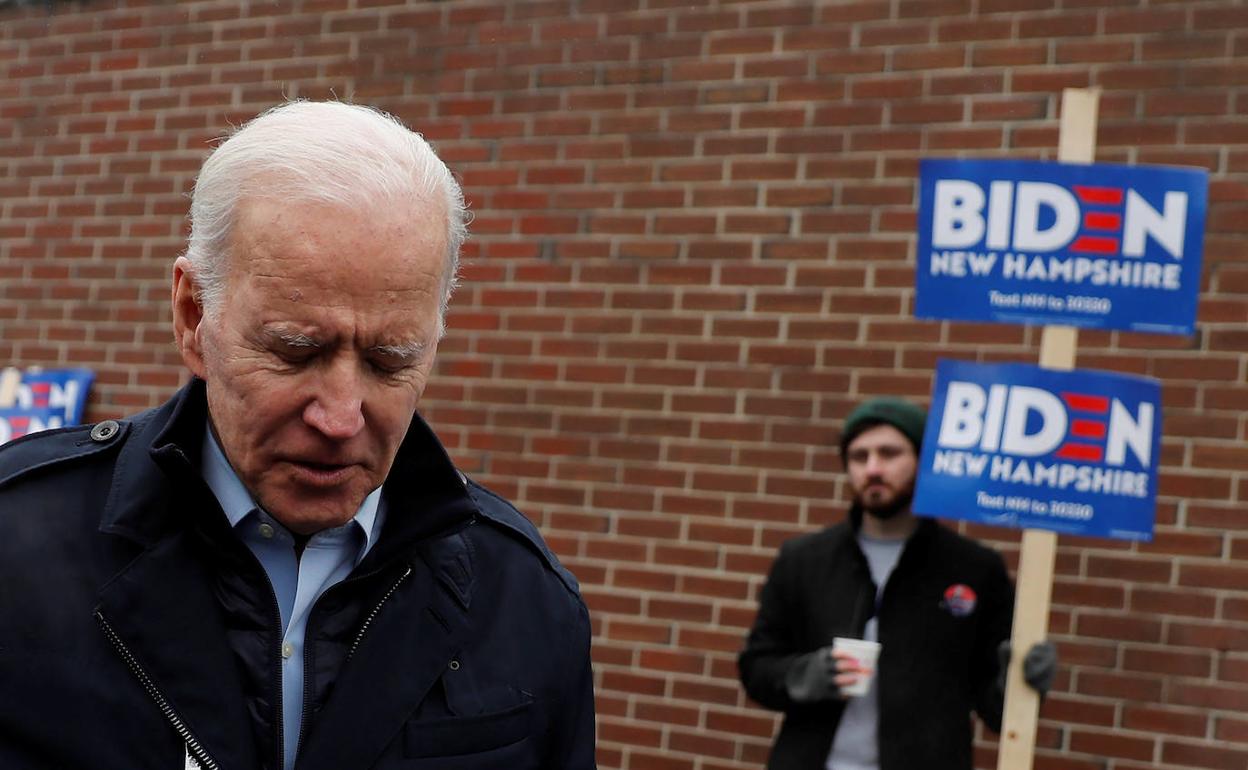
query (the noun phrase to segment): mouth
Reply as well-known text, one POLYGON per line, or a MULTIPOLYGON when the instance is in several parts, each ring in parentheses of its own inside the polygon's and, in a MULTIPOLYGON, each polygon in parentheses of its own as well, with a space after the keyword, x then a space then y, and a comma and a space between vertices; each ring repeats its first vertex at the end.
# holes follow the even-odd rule
POLYGON ((894 491, 888 486, 884 484, 875 484, 869 486, 862 491, 861 495, 861 499, 873 503, 877 503, 891 499, 894 495, 894 491))
POLYGON ((339 486, 346 481, 356 464, 346 464, 326 463, 292 459, 286 461, 288 465, 293 471, 297 481, 308 486, 326 488, 339 486))

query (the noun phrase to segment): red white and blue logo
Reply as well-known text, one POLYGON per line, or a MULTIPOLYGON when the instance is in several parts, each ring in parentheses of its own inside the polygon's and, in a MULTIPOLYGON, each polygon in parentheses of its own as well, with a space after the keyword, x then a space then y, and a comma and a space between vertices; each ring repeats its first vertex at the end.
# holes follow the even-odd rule
POLYGON ((1207 199, 1206 170, 1105 164, 1083 165, 1013 160, 931 160, 920 163, 920 199, 916 275, 916 315, 923 317, 1020 323, 1053 324, 1190 334, 1194 325, 1207 199))
POLYGON ((973 613, 977 604, 977 596, 975 592, 970 586, 963 584, 955 584, 950 586, 945 590, 941 606, 955 617, 967 617, 973 613))

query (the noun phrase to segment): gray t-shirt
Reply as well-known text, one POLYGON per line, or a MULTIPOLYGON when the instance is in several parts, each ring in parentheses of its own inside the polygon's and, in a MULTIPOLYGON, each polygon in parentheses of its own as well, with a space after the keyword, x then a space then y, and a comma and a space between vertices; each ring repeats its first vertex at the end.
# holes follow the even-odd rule
MULTIPOLYGON (((831 750, 826 763, 826 770, 879 770, 878 743, 878 677, 873 677, 867 695, 849 698, 836 732, 831 750)), ((887 581, 899 559, 906 541, 902 539, 890 540, 874 539, 859 533, 858 542, 867 560, 873 581, 877 587, 876 600, 877 607, 887 581)), ((874 612, 864 628, 864 639, 878 642, 878 624, 874 612)))

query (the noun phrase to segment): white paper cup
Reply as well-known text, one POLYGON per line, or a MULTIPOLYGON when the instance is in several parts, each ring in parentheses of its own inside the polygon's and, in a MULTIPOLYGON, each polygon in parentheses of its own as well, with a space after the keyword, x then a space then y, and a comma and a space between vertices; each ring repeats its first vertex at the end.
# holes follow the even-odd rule
POLYGON ((836 637, 834 641, 834 650, 842 650, 849 653, 856 661, 862 672, 858 674, 855 682, 841 688, 841 693, 846 696, 856 697, 864 695, 868 692, 876 667, 881 646, 878 642, 852 638, 836 637))

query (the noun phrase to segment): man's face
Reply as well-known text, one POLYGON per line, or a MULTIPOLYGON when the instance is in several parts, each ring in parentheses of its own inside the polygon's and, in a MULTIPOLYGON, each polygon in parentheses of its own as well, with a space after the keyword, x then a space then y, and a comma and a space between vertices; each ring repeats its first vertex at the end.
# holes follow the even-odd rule
POLYGON ((347 523, 365 498, 385 480, 427 382, 440 332, 439 310, 446 268, 445 215, 438 206, 416 203, 355 209, 319 203, 255 199, 242 203, 232 236, 226 291, 218 313, 204 317, 195 303, 179 296, 179 282, 189 293, 188 263, 181 259, 175 268, 174 309, 179 342, 187 366, 206 382, 210 419, 227 458, 257 502, 291 530, 306 534, 347 523))
POLYGON ((854 499, 865 511, 879 518, 887 518, 908 508, 913 494, 918 459, 913 446, 902 432, 890 425, 882 424, 865 430, 853 439, 846 448, 846 463, 854 499))

